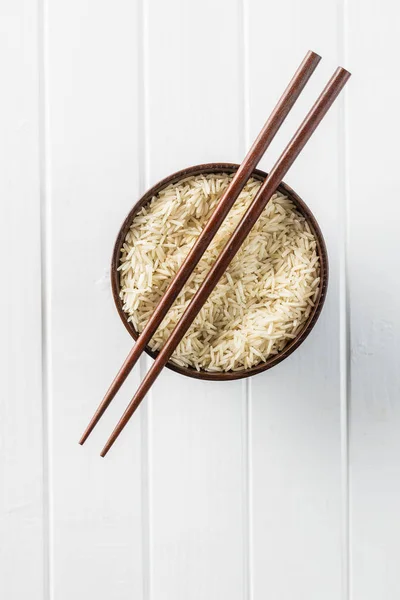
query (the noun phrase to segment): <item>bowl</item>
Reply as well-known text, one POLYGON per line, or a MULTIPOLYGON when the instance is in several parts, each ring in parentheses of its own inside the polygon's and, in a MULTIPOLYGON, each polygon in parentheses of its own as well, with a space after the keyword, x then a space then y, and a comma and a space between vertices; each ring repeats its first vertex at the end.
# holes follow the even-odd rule
MULTIPOLYGON (((183 375, 199 379, 216 381, 233 380, 244 378, 263 372, 276 365, 293 353, 307 337, 314 326, 321 312, 326 296, 328 280, 328 260, 325 242, 319 226, 313 214, 303 200, 289 186, 282 182, 278 189, 282 193, 291 199, 300 213, 306 218, 316 239, 318 253, 320 261, 320 281, 319 292, 315 305, 303 327, 296 337, 286 345, 280 353, 250 368, 237 371, 217 372, 198 371, 194 368, 179 366, 169 361, 166 366, 170 369, 183 375)), ((124 221, 118 233, 113 252, 111 267, 111 279, 113 298, 120 317, 125 327, 133 338, 137 340, 138 334, 128 319, 128 315, 124 312, 122 300, 119 295, 120 289, 120 280, 118 268, 120 263, 120 252, 128 231, 138 211, 165 187, 189 176, 195 176, 203 174, 220 173, 232 174, 238 169, 239 165, 231 163, 209 163, 190 167, 179 171, 163 179, 146 192, 133 207, 124 221)), ((268 174, 258 169, 253 171, 252 176, 262 182, 268 174)), ((146 353, 154 359, 158 355, 147 346, 146 353)))

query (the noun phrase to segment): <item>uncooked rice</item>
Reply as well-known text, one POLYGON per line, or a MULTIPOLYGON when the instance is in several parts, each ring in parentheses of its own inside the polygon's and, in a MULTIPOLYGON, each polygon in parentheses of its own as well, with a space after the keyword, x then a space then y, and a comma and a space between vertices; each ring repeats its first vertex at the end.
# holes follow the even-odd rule
MULTIPOLYGON (((276 193, 273 197, 170 359, 177 365, 214 372, 247 369, 282 351, 286 344, 298 334, 309 316, 319 291, 319 261, 315 239, 306 220, 296 209, 292 201, 280 193, 276 193)), ((190 176, 163 189, 135 217, 121 249, 120 282, 120 294, 124 309, 137 332, 141 332, 174 275, 183 262, 233 176, 225 174, 190 176)), ((149 344, 153 351, 159 350, 165 342, 261 185, 258 180, 250 179, 207 250, 149 344)))

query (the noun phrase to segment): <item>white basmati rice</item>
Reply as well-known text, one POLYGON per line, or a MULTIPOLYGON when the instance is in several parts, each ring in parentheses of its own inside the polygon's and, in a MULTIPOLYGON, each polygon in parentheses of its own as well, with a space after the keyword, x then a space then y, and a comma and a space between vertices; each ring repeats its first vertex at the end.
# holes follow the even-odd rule
MULTIPOLYGON (((215 372, 249 368, 280 352, 301 330, 311 311, 319 291, 319 258, 317 254, 316 242, 307 222, 287 197, 277 192, 271 200, 171 358, 175 364, 215 372)), ((141 332, 171 280, 196 240, 222 194, 232 179, 231 175, 213 174, 204 176, 191 176, 165 188, 143 209, 135 217, 121 250, 120 281, 123 307, 136 330, 141 332)), ((259 181, 250 179, 206 252, 149 344, 153 350, 159 350, 165 342, 261 185, 259 181)))

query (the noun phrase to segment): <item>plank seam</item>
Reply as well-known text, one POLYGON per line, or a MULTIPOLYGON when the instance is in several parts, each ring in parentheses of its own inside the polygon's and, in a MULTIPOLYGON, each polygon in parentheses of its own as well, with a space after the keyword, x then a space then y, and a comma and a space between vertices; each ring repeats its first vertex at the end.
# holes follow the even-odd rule
MULTIPOLYGON (((252 487, 251 468, 251 380, 246 378, 242 390, 243 399, 242 408, 242 482, 243 524, 243 600, 251 600, 253 596, 252 553, 252 496, 251 491, 252 487)), ((250 145, 249 133, 250 105, 249 72, 249 11, 248 0, 239 0, 240 38, 239 50, 240 54, 238 62, 240 71, 239 78, 242 88, 241 102, 242 108, 241 144, 243 157, 250 145)))
MULTIPOLYGON (((148 112, 149 98, 148 32, 148 6, 146 0, 141 0, 139 5, 138 32, 138 87, 139 91, 138 114, 138 130, 139 188, 141 194, 145 192, 149 184, 150 151, 149 146, 149 116, 148 112)), ((151 600, 151 575, 152 553, 151 548, 151 477, 152 470, 151 463, 151 411, 152 393, 150 392, 141 408, 141 500, 142 522, 142 570, 143 600, 151 600)), ((144 379, 148 366, 148 362, 144 354, 139 361, 139 369, 140 379, 144 379)))
MULTIPOLYGON (((341 440, 341 474, 342 496, 342 558, 343 600, 348 600, 352 597, 351 590, 350 537, 350 506, 349 441, 350 379, 350 314, 348 274, 348 225, 349 221, 348 142, 347 111, 347 89, 345 89, 339 103, 339 142, 338 146, 339 156, 339 174, 341 202, 340 209, 340 235, 341 241, 340 250, 340 406, 341 440)), ((347 41, 347 19, 348 9, 347 0, 342 0, 339 6, 339 54, 342 64, 346 67, 348 62, 347 41)))
POLYGON ((51 420, 51 336, 50 309, 51 307, 49 253, 51 247, 50 178, 49 133, 49 112, 48 67, 47 61, 48 53, 48 9, 47 0, 38 0, 37 5, 38 57, 38 80, 39 164, 40 192, 40 236, 41 258, 41 350, 42 372, 42 419, 43 509, 43 591, 45 600, 53 599, 53 514, 51 445, 52 445, 51 420))

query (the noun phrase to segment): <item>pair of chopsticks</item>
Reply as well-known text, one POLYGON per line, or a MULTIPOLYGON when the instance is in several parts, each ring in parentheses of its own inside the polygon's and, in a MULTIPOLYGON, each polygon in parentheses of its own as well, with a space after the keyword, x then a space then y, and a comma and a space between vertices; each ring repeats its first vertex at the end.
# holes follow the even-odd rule
MULTIPOLYGON (((226 245, 212 267, 146 375, 101 452, 101 457, 105 456, 140 404, 213 290, 278 187, 282 180, 344 86, 351 74, 339 66, 329 81, 277 161, 226 245)), ((321 59, 316 53, 309 51, 296 72, 216 207, 212 215, 161 299, 156 309, 121 367, 81 438, 79 444, 84 443, 120 388, 177 297, 215 235, 257 165, 305 86, 321 59)))

